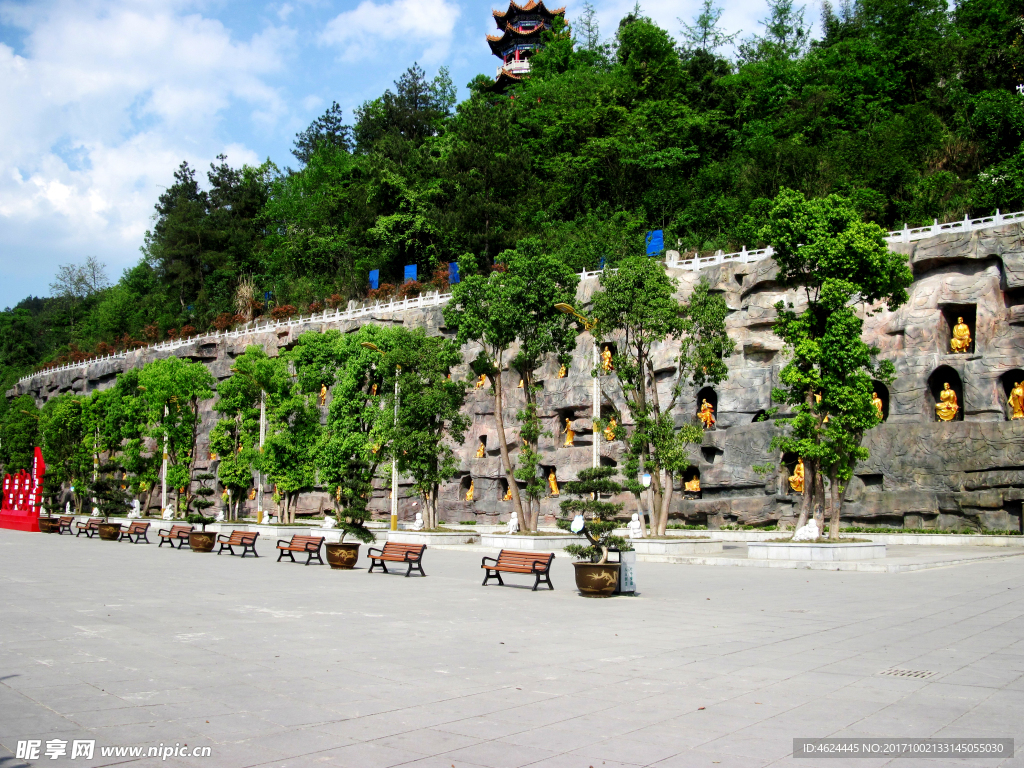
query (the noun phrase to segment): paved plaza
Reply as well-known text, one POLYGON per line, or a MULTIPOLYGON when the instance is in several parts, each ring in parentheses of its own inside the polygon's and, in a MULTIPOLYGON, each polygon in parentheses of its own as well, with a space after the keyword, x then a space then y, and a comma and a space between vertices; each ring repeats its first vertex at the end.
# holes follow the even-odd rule
POLYGON ((15 756, 18 740, 96 740, 94 759, 42 756, 31 765, 304 766, 454 768, 616 768, 620 766, 859 766, 1024 765, 1024 760, 793 759, 793 737, 1012 737, 1024 748, 1024 558, 1014 558, 906 573, 859 573, 639 563, 640 596, 591 601, 576 595, 569 558, 557 557, 552 576, 555 592, 481 585, 480 553, 427 549, 424 580, 273 562, 271 541, 262 541, 259 561, 115 542, 0 531, 0 767, 28 765, 15 756), (99 757, 101 746, 209 745, 211 757, 99 757), (879 674, 890 669, 910 670, 922 676, 879 674))

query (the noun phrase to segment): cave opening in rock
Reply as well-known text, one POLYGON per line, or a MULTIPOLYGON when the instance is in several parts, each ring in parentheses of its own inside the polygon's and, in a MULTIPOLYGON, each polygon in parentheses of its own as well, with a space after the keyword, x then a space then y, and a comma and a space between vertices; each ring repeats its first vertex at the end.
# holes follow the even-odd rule
POLYGON ((876 380, 872 380, 873 391, 882 402, 882 422, 886 421, 889 415, 890 397, 888 388, 883 382, 876 380))
POLYGON ((1017 383, 1024 383, 1024 370, 1017 368, 1005 372, 1000 376, 1000 380, 1002 387, 1004 413, 1007 420, 1012 420, 1013 410, 1009 402, 1010 397, 1013 389, 1017 383))
POLYGON ((941 421, 935 408, 941 402, 941 393, 948 382, 950 388, 955 393, 958 409, 952 421, 963 421, 965 407, 962 381, 958 372, 952 367, 943 365, 938 367, 931 375, 928 380, 928 386, 931 394, 930 413, 925 415, 930 421, 941 421))

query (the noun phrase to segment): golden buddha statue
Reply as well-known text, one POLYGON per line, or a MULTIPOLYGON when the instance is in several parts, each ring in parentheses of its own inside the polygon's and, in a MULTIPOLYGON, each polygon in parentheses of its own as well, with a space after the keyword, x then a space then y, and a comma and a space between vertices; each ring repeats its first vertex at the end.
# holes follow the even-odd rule
POLYGON ((475 485, 474 480, 471 479, 470 485, 465 495, 465 501, 470 502, 474 501, 474 497, 475 485))
POLYGON ((559 496, 559 490, 556 475, 554 469, 552 469, 547 478, 551 496, 555 497, 559 496))
POLYGON ((877 412, 879 420, 884 420, 884 406, 883 402, 877 394, 877 392, 872 392, 872 404, 875 408, 877 412))
POLYGON ((520 389, 524 388, 524 379, 522 378, 521 377, 518 385, 517 388, 520 389))
POLYGON ((229 492, 227 488, 225 488, 222 493, 221 496, 222 500, 228 500, 229 498, 229 492))
POLYGON ((614 432, 617 426, 616 418, 611 417, 603 432, 604 432, 604 437, 607 442, 610 442, 615 440, 614 432))
POLYGON ((797 493, 804 493, 804 482, 805 472, 803 460, 801 457, 797 463, 792 474, 789 479, 789 483, 792 490, 797 493))
POLYGON ((1011 391, 1008 402, 1012 409, 1012 413, 1011 420, 1024 418, 1024 382, 1017 382, 1011 391))
POLYGON ((700 484, 700 480, 698 476, 694 476, 691 480, 684 482, 684 490, 690 492, 699 492, 701 489, 700 484))
POLYGON ((601 371, 606 374, 611 372, 613 370, 612 359, 612 354, 608 345, 606 345, 600 355, 601 361, 601 371))
POLYGON ((327 392, 326 384, 322 384, 319 395, 319 406, 324 406, 326 402, 327 392))
POLYGON ((943 421, 948 421, 953 420, 959 411, 959 407, 956 395, 947 381, 943 386, 943 389, 940 393, 940 402, 935 405, 936 413, 938 418, 943 421))
POLYGON ((958 317, 958 322, 953 328, 953 336, 950 342, 952 353, 965 353, 971 343, 971 336, 969 327, 963 321, 963 317, 958 317))
POLYGON ((481 438, 478 449, 476 453, 476 459, 485 458, 486 445, 485 443, 481 438))
POLYGON ((377 394, 378 387, 377 383, 373 383, 371 389, 371 396, 376 396, 377 394))
POLYGON ((713 406, 705 399, 703 399, 701 407, 698 413, 698 417, 702 424, 704 429, 708 429, 714 426, 716 422, 713 406))
POLYGON ((571 420, 568 418, 566 418, 566 437, 562 447, 574 447, 574 442, 575 433, 571 427, 571 420))
POLYGON ((255 500, 256 496, 256 489, 254 488, 249 491, 248 500, 255 500))
POLYGON ((567 368, 565 365, 561 365, 559 370, 558 373, 558 378, 565 378, 567 375, 567 368))
POLYGON ((484 387, 487 381, 487 377, 486 374, 481 374, 474 387, 474 389, 480 389, 484 387))
POLYGON ((512 494, 511 487, 510 484, 507 488, 502 500, 505 501, 512 501, 512 494))

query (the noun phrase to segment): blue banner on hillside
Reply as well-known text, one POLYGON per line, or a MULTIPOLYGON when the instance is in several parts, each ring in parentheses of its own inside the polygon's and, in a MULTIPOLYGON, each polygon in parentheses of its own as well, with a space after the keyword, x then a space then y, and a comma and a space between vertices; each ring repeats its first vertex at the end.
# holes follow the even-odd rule
POLYGON ((406 265, 404 268, 404 282, 417 281, 417 265, 406 265))
POLYGON ((661 255, 664 250, 664 237, 663 230, 654 230, 646 233, 646 253, 648 257, 661 255))
POLYGON ((459 265, 455 262, 450 262, 448 266, 449 268, 449 281, 450 285, 454 285, 460 283, 459 265))
POLYGON ((379 270, 376 269, 369 272, 369 283, 371 289, 376 290, 379 288, 379 270))

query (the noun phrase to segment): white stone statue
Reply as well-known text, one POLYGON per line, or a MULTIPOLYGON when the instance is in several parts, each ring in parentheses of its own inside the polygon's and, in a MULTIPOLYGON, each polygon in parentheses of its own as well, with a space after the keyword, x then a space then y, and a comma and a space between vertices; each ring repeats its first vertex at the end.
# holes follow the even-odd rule
POLYGON ((163 509, 162 516, 163 520, 173 520, 173 508, 169 504, 163 509))
POLYGON ((65 515, 72 515, 71 503, 70 501, 66 501, 65 506, 65 515))
POLYGON ((265 510, 263 515, 263 519, 262 524, 268 525, 272 524, 273 516, 270 511, 265 510))
POLYGON ((132 508, 127 517, 130 519, 141 518, 140 503, 138 499, 132 499, 132 508))
POLYGON ((97 506, 93 506, 92 509, 92 515, 93 517, 97 517, 101 514, 97 506))
POLYGON ((793 542, 808 541, 813 541, 818 539, 820 535, 819 530, 814 519, 810 518, 806 525, 798 529, 794 534, 792 540, 793 542))
POLYGON ((629 535, 629 539, 638 539, 642 538, 642 525, 639 519, 638 513, 633 513, 630 521, 628 525, 629 535))
POLYGON ((514 511, 511 515, 507 525, 507 534, 513 534, 519 532, 519 525, 517 516, 514 511))
POLYGON ((419 531, 424 529, 424 522, 422 517, 422 513, 416 512, 414 521, 411 526, 411 530, 419 531))
POLYGON ((337 524, 337 520, 334 516, 325 514, 323 524, 322 522, 321 528, 326 529, 331 529, 335 528, 337 524))
POLYGON ((223 522, 225 519, 225 512, 223 508, 218 508, 218 509, 215 515, 215 522, 223 522))
POLYGON ((584 529, 586 523, 582 514, 577 514, 574 518, 570 526, 570 531, 575 534, 580 534, 584 529))

